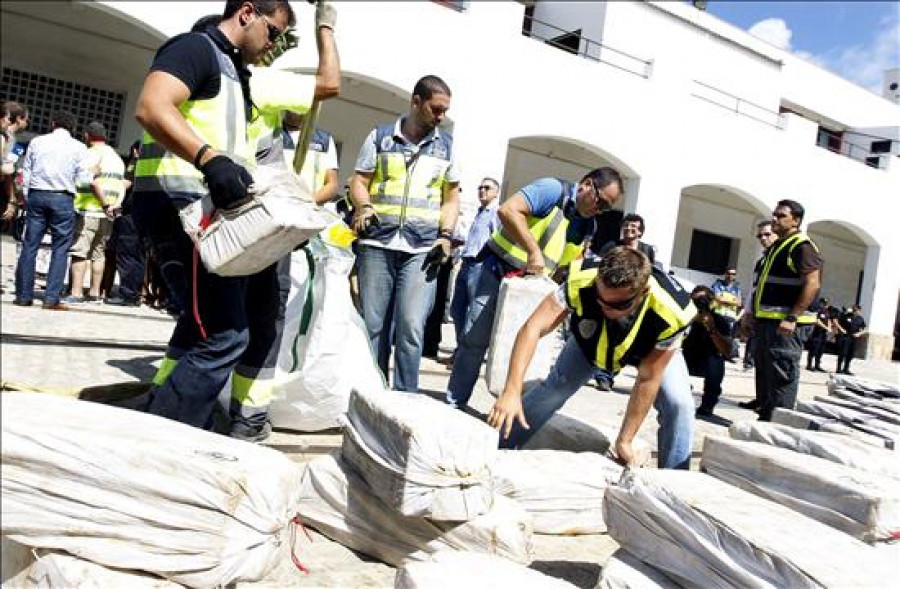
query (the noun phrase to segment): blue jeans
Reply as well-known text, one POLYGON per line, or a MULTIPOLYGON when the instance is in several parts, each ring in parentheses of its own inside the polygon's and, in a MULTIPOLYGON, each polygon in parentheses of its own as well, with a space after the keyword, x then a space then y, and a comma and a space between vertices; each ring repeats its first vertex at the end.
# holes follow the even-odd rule
POLYGON ((473 258, 464 258, 457 274, 451 306, 450 313, 454 323, 457 345, 462 340, 462 336, 466 329, 466 320, 469 313, 470 303, 474 301, 483 262, 478 262, 473 258))
POLYGON ((393 390, 415 392, 418 388, 419 369, 424 338, 425 322, 434 303, 436 287, 436 269, 425 270, 424 261, 427 253, 414 254, 360 244, 358 254, 358 275, 362 313, 378 365, 387 380, 388 368, 392 344, 396 343, 394 365, 393 390))
POLYGON ((26 228, 21 255, 17 263, 15 296, 18 300, 31 301, 34 297, 36 257, 42 239, 48 228, 51 235, 51 257, 44 299, 45 306, 59 303, 65 278, 68 252, 73 239, 76 216, 74 205, 73 196, 64 192, 29 190, 26 207, 26 228))
MULTIPOLYGON (((654 405, 658 413, 658 467, 688 469, 692 449, 694 417, 694 406, 687 369, 680 350, 671 360, 665 370, 654 405)), ((526 393, 523 398, 523 408, 530 430, 525 430, 516 422, 508 439, 500 441, 503 448, 519 448, 557 412, 571 396, 593 376, 595 368, 585 357, 574 338, 570 337, 546 380, 526 393)))
POLYGON ((467 405, 475 385, 490 342, 499 291, 502 278, 495 262, 489 259, 482 264, 478 274, 474 292, 470 297, 467 315, 462 323, 462 333, 458 343, 451 375, 446 396, 447 403, 458 408, 463 408, 467 405))
POLYGON ((722 384, 725 372, 725 360, 723 356, 719 354, 711 354, 704 358, 700 358, 687 364, 690 375, 700 377, 704 377, 704 388, 701 402, 698 410, 702 412, 712 412, 720 397, 722 390, 722 384))

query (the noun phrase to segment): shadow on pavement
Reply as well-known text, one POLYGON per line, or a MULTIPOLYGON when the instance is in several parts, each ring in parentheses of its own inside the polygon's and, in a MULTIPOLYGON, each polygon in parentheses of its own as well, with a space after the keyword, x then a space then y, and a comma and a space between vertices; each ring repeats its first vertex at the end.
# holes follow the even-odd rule
POLYGON ((24 345, 51 345, 71 347, 120 349, 154 351, 165 352, 168 344, 162 343, 155 344, 109 339, 78 339, 70 337, 38 336, 10 333, 3 333, 3 344, 24 345))
POLYGON ((158 355, 150 355, 126 359, 110 359, 106 361, 107 365, 118 369, 140 381, 149 382, 155 375, 157 370, 153 363, 162 357, 158 355))

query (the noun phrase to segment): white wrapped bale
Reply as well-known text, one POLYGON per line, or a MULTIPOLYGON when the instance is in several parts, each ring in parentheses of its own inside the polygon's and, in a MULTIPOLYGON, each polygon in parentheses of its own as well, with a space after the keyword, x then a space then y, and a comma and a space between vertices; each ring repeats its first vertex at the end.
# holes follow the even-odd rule
POLYGON ((602 507, 603 496, 608 486, 617 483, 624 468, 606 457, 590 452, 577 453, 549 450, 504 450, 499 452, 493 471, 495 492, 518 502, 533 517, 533 529, 535 533, 560 535, 598 534, 606 531, 602 507))
POLYGON ((253 171, 254 183, 249 189, 253 199, 243 206, 230 210, 216 210, 209 195, 180 210, 182 225, 197 247, 201 260, 209 272, 223 276, 247 276, 263 270, 290 253, 299 245, 316 236, 335 216, 314 203, 311 193, 305 192, 296 174, 266 166, 260 166, 253 171), (210 219, 208 226, 202 226, 210 219))
POLYGON ((612 538, 635 556, 684 586, 715 587, 789 587, 794 588, 817 587, 885 587, 896 581, 896 566, 884 554, 854 538, 778 504, 761 498, 702 473, 686 471, 641 469, 627 472, 621 484, 608 489, 604 500, 605 518, 612 538))
POLYGON ((30 567, 20 587, 24 589, 96 589, 124 588, 133 589, 178 589, 181 585, 139 571, 114 569, 58 551, 39 550, 37 559, 30 567))
POLYGON ((793 428, 814 431, 819 431, 838 434, 879 448, 894 449, 892 440, 881 435, 876 435, 861 431, 837 419, 809 414, 783 408, 776 408, 773 413, 772 422, 793 428))
POLYGON ((827 382, 827 388, 830 395, 836 388, 842 388, 859 393, 864 396, 883 399, 889 401, 896 401, 900 400, 900 388, 896 383, 890 383, 854 376, 831 374, 827 382))
MULTIPOLYGON (((488 390, 493 396, 498 396, 505 386, 511 354, 515 340, 522 326, 545 297, 556 290, 557 286, 550 278, 543 277, 520 277, 504 278, 500 285, 492 329, 491 341, 486 360, 485 379, 488 390)), ((526 389, 535 382, 545 379, 561 350, 560 342, 556 334, 550 334, 540 339, 532 360, 526 372, 524 380, 526 389)))
POLYGON ((892 401, 886 401, 864 396, 858 393, 845 389, 839 388, 829 391, 829 395, 836 398, 852 401, 858 405, 868 407, 872 407, 887 411, 896 416, 900 416, 900 404, 896 400, 892 401))
MULTIPOLYGON (((613 427, 602 425, 594 425, 563 413, 556 413, 537 431, 533 435, 523 447, 527 450, 560 450, 574 452, 592 452, 607 456, 619 432, 613 427)), ((635 438, 632 445, 636 458, 637 464, 643 465, 650 461, 652 454, 651 445, 643 439, 635 438)))
POLYGON ((620 549, 611 555, 602 569, 601 576, 597 589, 679 589, 679 585, 667 577, 663 573, 637 558, 625 549, 620 549))
POLYGON ((858 403, 852 400, 844 399, 834 396, 815 396, 814 401, 831 404, 856 411, 885 422, 891 426, 896 430, 898 425, 900 425, 900 414, 868 404, 864 404, 858 403))
POLYGON ((301 487, 300 511, 305 523, 344 546, 372 556, 396 568, 405 559, 426 560, 430 554, 444 550, 477 552, 496 555, 527 565, 531 562, 532 554, 531 518, 518 504, 503 497, 497 497, 489 512, 470 521, 461 523, 442 522, 421 518, 405 517, 379 499, 361 477, 334 455, 328 455, 309 462, 301 487))
POLYGON ((781 504, 867 542, 892 539, 900 535, 900 485, 896 479, 864 471, 818 458, 767 445, 712 436, 708 436, 704 442, 701 469, 714 477, 781 504))
POLYGON ((798 429, 776 423, 744 421, 733 423, 729 429, 729 435, 736 440, 753 441, 806 454, 862 470, 896 478, 900 485, 900 454, 836 433, 810 431, 798 429))
POLYGON ((489 511, 492 501, 490 472, 497 453, 498 433, 483 422, 427 396, 412 393, 387 391, 374 394, 364 394, 353 391, 345 423, 347 430, 344 459, 361 475, 382 501, 405 516, 425 517, 443 521, 466 521, 489 511))
POLYGON ((289 523, 297 512, 301 470, 280 452, 207 432, 156 416, 73 399, 33 393, 3 393, 2 493, 0 503, 2 533, 15 541, 32 546, 62 550, 108 567, 147 571, 184 585, 204 587, 261 579, 289 549, 289 523))
POLYGON ((406 561, 398 568, 395 580, 395 589, 458 589, 468 587, 488 587, 495 589, 574 589, 574 585, 547 575, 501 557, 471 552, 444 551, 431 554, 428 559, 423 561, 406 561))
POLYGON ((386 389, 384 379, 374 359, 364 322, 354 307, 347 283, 355 258, 349 250, 329 245, 315 239, 303 248, 291 253, 290 262, 291 285, 286 306, 284 330, 277 362, 275 393, 269 409, 269 418, 273 427, 304 432, 313 432, 338 427, 340 418, 347 410, 351 391, 379 392, 386 389))

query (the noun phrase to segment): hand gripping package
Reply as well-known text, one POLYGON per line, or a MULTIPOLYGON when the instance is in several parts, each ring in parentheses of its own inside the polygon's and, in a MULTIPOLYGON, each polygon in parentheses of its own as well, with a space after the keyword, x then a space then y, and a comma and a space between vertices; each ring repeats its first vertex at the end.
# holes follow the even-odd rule
POLYGON ((248 203, 229 210, 216 210, 208 196, 181 209, 180 216, 185 231, 193 240, 204 265, 209 272, 223 276, 246 276, 260 271, 274 263, 317 234, 335 218, 333 214, 315 204, 311 195, 304 191, 297 174, 267 166, 260 166, 253 171, 254 183, 249 190, 253 197, 248 203))

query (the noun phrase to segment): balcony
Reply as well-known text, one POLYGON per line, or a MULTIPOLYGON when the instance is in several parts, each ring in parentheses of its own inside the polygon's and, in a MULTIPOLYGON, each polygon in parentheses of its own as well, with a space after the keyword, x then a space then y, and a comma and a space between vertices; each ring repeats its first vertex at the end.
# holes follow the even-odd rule
POLYGON ((652 72, 653 61, 642 59, 583 35, 581 29, 573 30, 567 30, 545 21, 535 18, 526 10, 522 30, 523 35, 543 42, 551 46, 580 57, 601 63, 644 78, 649 78, 652 72))
POLYGON ((730 111, 736 114, 779 129, 783 128, 784 122, 782 115, 778 112, 759 105, 699 80, 693 80, 691 96, 730 111))

